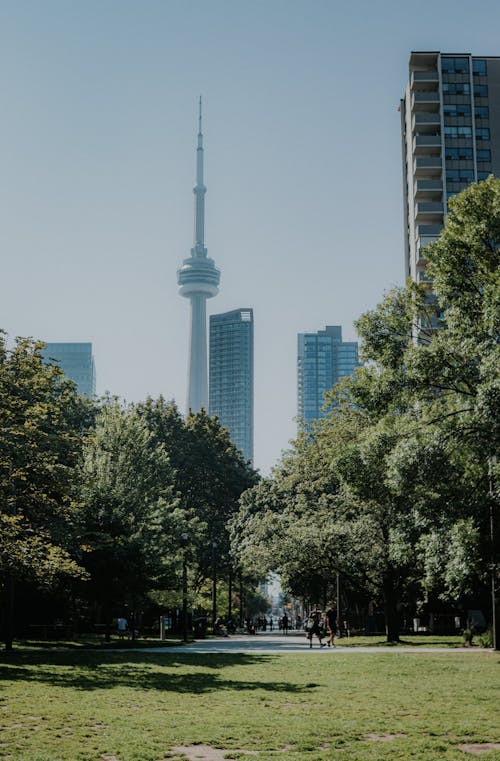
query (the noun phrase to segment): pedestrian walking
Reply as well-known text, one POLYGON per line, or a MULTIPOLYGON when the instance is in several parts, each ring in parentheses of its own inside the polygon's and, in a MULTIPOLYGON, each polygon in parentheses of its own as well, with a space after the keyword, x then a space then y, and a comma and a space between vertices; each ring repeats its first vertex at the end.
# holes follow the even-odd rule
POLYGON ((330 602, 325 615, 327 629, 329 636, 327 641, 327 645, 332 647, 336 647, 334 640, 337 633, 337 614, 332 601, 330 602))
POLYGON ((289 626, 289 622, 287 614, 285 613, 282 618, 282 626, 283 632, 286 636, 287 635, 289 626))
POLYGON ((324 631, 321 626, 321 611, 314 610, 316 611, 312 611, 306 624, 306 635, 309 640, 309 647, 312 648, 312 642, 313 636, 317 636, 319 641, 320 648, 324 647, 327 645, 321 641, 325 635, 324 631))

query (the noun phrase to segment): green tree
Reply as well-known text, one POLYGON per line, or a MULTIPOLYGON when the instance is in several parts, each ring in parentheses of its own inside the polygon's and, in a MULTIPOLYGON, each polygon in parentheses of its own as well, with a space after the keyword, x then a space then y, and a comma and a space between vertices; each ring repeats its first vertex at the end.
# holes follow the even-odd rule
POLYGON ((144 418, 152 433, 154 445, 162 445, 168 453, 174 472, 174 489, 180 504, 192 521, 196 519, 201 530, 191 539, 193 563, 197 569, 194 581, 196 587, 201 590, 205 581, 212 577, 214 561, 217 565, 216 572, 227 574, 235 571, 232 566, 228 528, 228 521, 237 510, 240 495, 257 481, 257 475, 231 441, 227 430, 223 428, 216 417, 212 418, 203 410, 189 414, 184 421, 173 401, 168 403, 161 396, 158 400, 148 399, 137 407, 138 414, 144 418))
POLYGON ((78 532, 79 514, 74 486, 76 469, 81 455, 82 433, 92 421, 92 406, 77 396, 74 384, 66 380, 59 368, 43 365, 40 352, 44 344, 30 339, 19 338, 12 349, 8 348, 5 333, 0 332, 0 578, 3 600, 3 637, 8 650, 12 647, 14 615, 14 585, 20 580, 34 585, 48 587, 62 577, 82 577, 85 573, 75 560, 78 550, 78 532))
POLYGON ((176 587, 180 553, 180 534, 188 528, 188 521, 173 495, 174 476, 165 446, 153 442, 153 436, 145 421, 134 407, 123 407, 115 400, 107 400, 98 413, 95 434, 86 440, 81 478, 81 495, 84 506, 84 563, 90 575, 88 593, 97 605, 100 616, 106 624, 108 639, 112 616, 126 603, 133 614, 138 604, 149 591, 176 587))

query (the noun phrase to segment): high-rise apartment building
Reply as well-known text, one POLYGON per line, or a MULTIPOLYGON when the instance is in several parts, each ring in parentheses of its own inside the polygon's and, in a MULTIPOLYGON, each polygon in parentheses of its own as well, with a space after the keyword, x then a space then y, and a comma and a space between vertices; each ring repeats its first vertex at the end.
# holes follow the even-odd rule
POLYGON ((233 442, 243 453, 245 460, 253 461, 253 309, 237 309, 224 313, 210 316, 209 341, 209 414, 218 416, 223 426, 228 428, 233 442))
POLYGON ((298 379, 298 416, 300 422, 308 423, 326 415, 322 410, 324 403, 324 394, 345 376, 352 375, 359 364, 357 342, 342 342, 342 326, 326 326, 325 330, 321 330, 315 333, 308 333, 298 334, 298 360, 297 365, 298 379))
POLYGON ((92 351, 92 343, 80 343, 56 342, 54 343, 46 343, 45 347, 42 351, 42 356, 45 363, 58 365, 70 379, 76 383, 78 392, 81 395, 90 398, 94 396, 96 391, 96 383, 95 366, 92 351))
POLYGON ((417 282, 428 282, 423 248, 438 237, 446 217, 448 200, 470 184, 484 179, 491 173, 500 176, 500 57, 475 57, 468 54, 446 54, 438 52, 412 52, 409 64, 409 81, 400 106, 402 138, 403 162, 405 257, 405 274, 417 282))

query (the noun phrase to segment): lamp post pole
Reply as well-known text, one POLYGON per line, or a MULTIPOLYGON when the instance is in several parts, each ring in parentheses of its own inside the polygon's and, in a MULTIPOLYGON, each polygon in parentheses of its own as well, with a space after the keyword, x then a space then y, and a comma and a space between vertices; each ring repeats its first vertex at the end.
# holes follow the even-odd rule
POLYGON ((181 533, 181 541, 183 548, 183 559, 182 582, 182 625, 183 641, 187 642, 188 625, 187 614, 187 548, 189 537, 187 533, 181 533))
POLYGON ((244 620, 243 599, 243 580, 241 570, 239 576, 239 601, 240 606, 239 617, 240 628, 242 628, 244 624, 244 620))
POLYGON ((491 593, 492 615, 492 645, 494 650, 500 650, 499 633, 497 627, 496 584, 496 557, 495 548, 496 544, 495 539, 494 507, 495 501, 494 478, 493 470, 496 463, 496 457, 493 455, 489 457, 489 470, 488 474, 489 478, 489 520, 491 551, 491 593))
POLYGON ((217 548, 217 544, 214 540, 212 543, 213 560, 213 564, 212 597, 212 627, 215 632, 215 623, 217 616, 217 559, 216 552, 217 548))
POLYGON ((341 616, 340 611, 340 575, 337 571, 336 578, 336 596, 337 630, 340 637, 340 620, 341 616))

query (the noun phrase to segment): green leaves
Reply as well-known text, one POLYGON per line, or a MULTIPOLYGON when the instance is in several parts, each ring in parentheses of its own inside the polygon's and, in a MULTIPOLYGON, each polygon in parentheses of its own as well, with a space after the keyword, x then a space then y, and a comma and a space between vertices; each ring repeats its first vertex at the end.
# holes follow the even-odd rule
POLYGON ((3 529, 0 550, 0 566, 7 569, 11 578, 28 578, 48 585, 60 569, 62 573, 82 576, 82 571, 69 555, 77 543, 75 527, 79 520, 75 499, 75 469, 81 453, 81 434, 89 419, 87 403, 76 395, 73 384, 67 381, 56 367, 43 365, 40 353, 42 344, 31 339, 17 339, 12 349, 8 349, 5 334, 0 332, 0 514, 3 529))
POLYGON ((306 595, 320 580, 327 584, 339 569, 348 581, 385 600, 388 634, 397 635, 396 607, 406 595, 433 592, 452 600, 476 588, 487 566, 488 527, 487 460, 500 449, 500 180, 490 177, 486 182, 473 185, 451 202, 447 225, 439 239, 425 250, 434 291, 412 283, 388 293, 377 307, 361 316, 356 325, 362 341, 362 355, 366 365, 327 394, 328 416, 301 434, 270 479, 245 494, 232 541, 249 564, 253 555, 280 571, 289 591, 306 595), (437 313, 445 313, 437 331, 432 326, 437 313))

